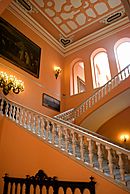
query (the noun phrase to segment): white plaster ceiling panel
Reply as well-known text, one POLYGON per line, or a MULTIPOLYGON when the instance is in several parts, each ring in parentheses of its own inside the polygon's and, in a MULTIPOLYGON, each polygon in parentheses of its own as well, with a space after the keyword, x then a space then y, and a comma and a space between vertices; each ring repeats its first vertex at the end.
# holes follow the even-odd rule
POLYGON ((87 26, 92 24, 105 15, 111 12, 113 12, 119 8, 121 4, 121 0, 32 0, 33 3, 40 9, 40 13, 41 13, 58 29, 62 32, 65 37, 69 36, 77 32, 80 28, 84 28, 87 26))
POLYGON ((126 16, 123 5, 122 6, 121 0, 13 0, 15 6, 18 6, 26 12, 27 16, 37 22, 38 26, 42 27, 46 30, 48 34, 52 35, 53 38, 61 43, 64 47, 68 45, 84 38, 99 31, 109 25, 108 18, 112 19, 113 14, 115 19, 111 23, 116 21, 126 16))

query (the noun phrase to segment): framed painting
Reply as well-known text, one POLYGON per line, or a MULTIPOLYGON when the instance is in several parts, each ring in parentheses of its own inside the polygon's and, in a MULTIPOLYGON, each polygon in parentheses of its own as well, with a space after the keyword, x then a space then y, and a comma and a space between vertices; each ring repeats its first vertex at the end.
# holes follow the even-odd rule
POLYGON ((43 92, 42 99, 42 105, 55 110, 58 111, 60 111, 60 101, 44 93, 43 92))
POLYGON ((6 21, 4 19, 0 18, 0 32, 1 36, 0 41, 0 57, 4 58, 25 71, 38 78, 39 76, 40 61, 41 49, 39 46, 34 43, 10 24, 6 21))

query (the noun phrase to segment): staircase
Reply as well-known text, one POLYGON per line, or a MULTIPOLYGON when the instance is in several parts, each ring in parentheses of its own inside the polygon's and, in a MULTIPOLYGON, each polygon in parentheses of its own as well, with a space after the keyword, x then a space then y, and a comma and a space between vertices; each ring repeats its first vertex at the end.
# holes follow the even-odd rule
POLYGON ((47 142, 56 149, 59 150, 85 167, 89 168, 109 180, 125 189, 125 190, 130 191, 130 151, 123 148, 111 142, 105 138, 95 133, 85 129, 81 129, 81 128, 72 124, 70 125, 55 118, 51 118, 20 105, 14 102, 9 100, 2 95, 0 97, 0 114, 6 117, 14 122, 37 136, 45 142, 47 142))
MULTIPOLYGON (((98 90, 91 96, 88 98, 78 106, 75 108, 73 108, 62 113, 54 117, 60 120, 63 122, 63 121, 69 124, 71 122, 72 123, 76 123, 76 119, 77 119, 89 110, 95 105, 106 97, 108 97, 113 90, 122 83, 130 77, 130 65, 129 65, 126 67, 110 80, 98 90), (68 122, 69 120, 69 123, 68 122)), ((124 89, 125 91, 125 88, 124 89)))

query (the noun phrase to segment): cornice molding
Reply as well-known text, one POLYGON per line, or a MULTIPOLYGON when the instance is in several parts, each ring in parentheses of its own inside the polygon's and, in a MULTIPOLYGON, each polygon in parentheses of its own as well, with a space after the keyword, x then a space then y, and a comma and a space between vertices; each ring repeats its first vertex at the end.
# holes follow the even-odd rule
POLYGON ((90 45, 111 35, 121 31, 122 30, 128 28, 126 27, 130 27, 130 25, 128 17, 126 17, 105 27, 104 28, 97 31, 65 47, 62 46, 59 41, 58 41, 49 33, 40 25, 24 10, 14 2, 12 2, 8 8, 9 11, 11 12, 24 23, 30 28, 45 41, 52 47, 60 54, 65 57, 84 48, 89 45, 90 45))
POLYGON ((64 49, 62 45, 49 33, 37 22, 23 9, 14 2, 12 2, 8 8, 9 11, 18 18, 24 23, 32 30, 44 40, 51 46, 56 50, 62 55, 63 55, 63 49, 64 49))
POLYGON ((67 56, 84 48, 94 43, 98 42, 98 41, 110 36, 123 30, 129 27, 130 27, 130 23, 128 19, 128 17, 126 17, 122 19, 121 20, 110 25, 105 27, 105 28, 98 30, 98 31, 91 34, 86 37, 83 38, 74 43, 73 43, 70 45, 68 45, 65 51, 64 56, 67 56))

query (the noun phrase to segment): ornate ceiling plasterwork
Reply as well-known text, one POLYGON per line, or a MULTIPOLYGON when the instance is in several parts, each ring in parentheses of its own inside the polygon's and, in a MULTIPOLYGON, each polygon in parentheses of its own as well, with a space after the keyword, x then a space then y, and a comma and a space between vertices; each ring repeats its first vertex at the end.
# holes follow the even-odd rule
POLYGON ((62 32, 64 34, 67 36, 76 33, 79 28, 83 27, 85 28, 86 26, 94 21, 99 18, 107 14, 120 7, 121 5, 121 0, 101 0, 103 1, 95 0, 86 1, 82 0, 69 0, 71 1, 63 0, 61 1, 57 0, 50 0, 46 1, 40 0, 33 0, 33 2, 37 5, 44 15, 54 23, 62 32))
POLYGON ((63 50, 64 46, 64 51, 71 47, 71 45, 74 45, 87 37, 90 37, 90 35, 94 34, 98 31, 100 31, 104 28, 106 28, 108 24, 112 23, 121 19, 125 18, 126 16, 123 5, 122 6, 121 0, 64 0, 60 1, 58 0, 15 0, 11 3, 10 7, 15 7, 19 9, 21 15, 22 11, 22 18, 24 15, 33 21, 31 22, 35 21, 41 29, 43 28, 46 32, 52 36, 55 41, 60 43, 63 50), (112 17, 115 20, 111 20, 112 17), (110 18, 110 22, 108 22, 110 18))

